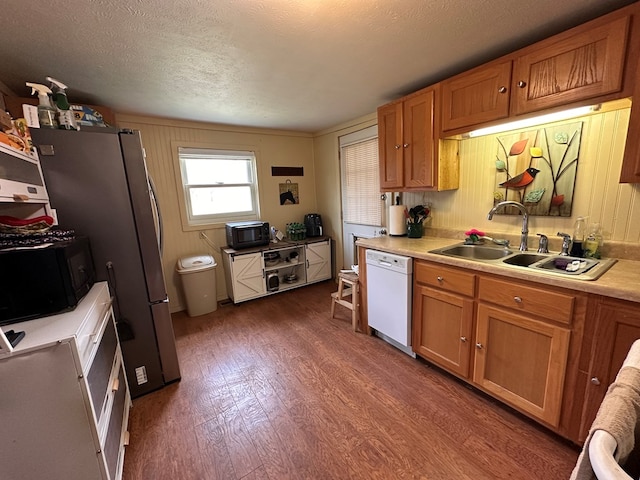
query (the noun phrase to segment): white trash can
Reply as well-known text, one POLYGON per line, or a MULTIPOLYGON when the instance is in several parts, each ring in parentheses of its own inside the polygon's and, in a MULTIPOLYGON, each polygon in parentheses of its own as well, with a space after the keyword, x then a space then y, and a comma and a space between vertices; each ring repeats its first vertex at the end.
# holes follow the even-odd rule
POLYGON ((216 276, 216 272, 215 268, 217 265, 213 257, 209 255, 197 255, 179 259, 177 263, 176 269, 182 280, 183 290, 187 308, 187 312, 190 317, 202 315, 215 311, 217 307, 216 276))

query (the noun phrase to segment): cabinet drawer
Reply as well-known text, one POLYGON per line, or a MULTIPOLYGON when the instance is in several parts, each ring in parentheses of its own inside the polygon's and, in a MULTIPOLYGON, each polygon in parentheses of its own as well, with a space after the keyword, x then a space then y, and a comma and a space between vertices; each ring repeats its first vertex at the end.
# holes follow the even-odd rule
POLYGON ((454 292, 471 297, 474 295, 474 289, 476 274, 466 272, 436 264, 431 264, 420 262, 415 262, 415 278, 416 282, 454 292))
POLYGON ((109 296, 108 289, 103 288, 91 308, 77 334, 77 344, 78 352, 81 362, 83 371, 86 372, 91 362, 97 351, 102 333, 107 323, 111 317, 111 300, 109 296))
POLYGON ((540 316, 559 323, 570 324, 573 314, 575 297, 568 294, 556 292, 533 286, 526 286, 516 283, 485 277, 480 277, 479 282, 479 291, 478 296, 479 300, 489 302, 523 312, 540 316))
POLYGON ((109 419, 108 431, 105 439, 104 450, 105 458, 110 478, 114 480, 121 477, 123 454, 123 437, 126 419, 128 418, 128 397, 127 386, 122 365, 121 365, 118 372, 117 380, 112 387, 113 401, 113 405, 109 419))
POLYGON ((87 381, 90 395, 96 417, 96 423, 100 423, 101 418, 107 406, 107 403, 109 382, 116 358, 117 340, 115 326, 113 321, 108 321, 105 328, 97 350, 87 376, 87 381))

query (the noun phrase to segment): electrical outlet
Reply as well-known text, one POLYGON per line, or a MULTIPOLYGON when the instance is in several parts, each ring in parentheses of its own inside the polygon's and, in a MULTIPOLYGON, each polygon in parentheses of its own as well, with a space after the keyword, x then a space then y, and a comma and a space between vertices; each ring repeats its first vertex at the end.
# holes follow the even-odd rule
POLYGON ((137 368, 136 367, 135 371, 137 383, 139 385, 146 383, 148 379, 145 366, 141 366, 137 368))

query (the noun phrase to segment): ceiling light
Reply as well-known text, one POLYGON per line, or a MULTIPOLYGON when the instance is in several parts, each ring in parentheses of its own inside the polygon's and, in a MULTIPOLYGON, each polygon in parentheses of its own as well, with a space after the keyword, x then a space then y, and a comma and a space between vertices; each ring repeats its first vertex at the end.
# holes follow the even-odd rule
POLYGON ((575 108, 539 116, 488 127, 479 129, 469 132, 466 136, 470 138, 513 130, 564 120, 581 116, 600 110, 600 105, 587 106, 575 108))

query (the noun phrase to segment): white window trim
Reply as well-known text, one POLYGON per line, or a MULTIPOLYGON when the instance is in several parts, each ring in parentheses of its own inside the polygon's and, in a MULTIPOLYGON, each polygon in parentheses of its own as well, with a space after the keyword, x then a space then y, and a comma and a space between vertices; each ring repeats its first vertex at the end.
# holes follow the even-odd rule
POLYGON ((183 231, 196 231, 211 228, 224 228, 226 222, 231 221, 239 221, 256 220, 260 218, 259 166, 260 162, 260 151, 253 145, 221 144, 204 142, 182 141, 177 141, 173 140, 171 144, 176 188, 179 206, 181 222, 183 231), (256 177, 254 194, 256 203, 255 212, 247 215, 234 215, 232 218, 215 221, 206 220, 201 222, 190 220, 188 210, 189 206, 183 181, 179 151, 180 147, 184 148, 205 149, 223 151, 250 151, 254 153, 255 157, 255 169, 254 173, 256 177))

